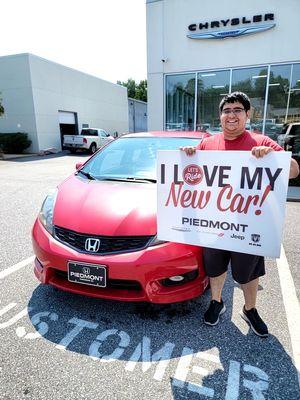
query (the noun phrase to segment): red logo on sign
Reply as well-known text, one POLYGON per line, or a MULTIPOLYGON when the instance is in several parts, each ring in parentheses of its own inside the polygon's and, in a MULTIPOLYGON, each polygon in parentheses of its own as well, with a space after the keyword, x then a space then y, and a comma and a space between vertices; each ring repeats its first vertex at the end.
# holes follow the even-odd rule
POLYGON ((203 171, 198 165, 192 164, 193 165, 189 165, 183 169, 183 178, 185 182, 186 183, 190 185, 196 185, 200 183, 202 181, 203 177, 203 171))

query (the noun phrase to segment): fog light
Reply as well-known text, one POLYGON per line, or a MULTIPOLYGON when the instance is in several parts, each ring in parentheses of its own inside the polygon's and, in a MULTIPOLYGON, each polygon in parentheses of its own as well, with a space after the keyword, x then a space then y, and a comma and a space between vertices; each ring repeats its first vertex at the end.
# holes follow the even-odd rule
POLYGON ((180 281, 184 280, 184 276, 178 275, 177 276, 169 277, 169 281, 170 280, 174 282, 182 282, 180 281))
POLYGON ((164 286, 169 287, 171 286, 182 285, 195 279, 198 277, 199 273, 198 269, 191 271, 182 275, 178 275, 163 279, 159 282, 164 286))

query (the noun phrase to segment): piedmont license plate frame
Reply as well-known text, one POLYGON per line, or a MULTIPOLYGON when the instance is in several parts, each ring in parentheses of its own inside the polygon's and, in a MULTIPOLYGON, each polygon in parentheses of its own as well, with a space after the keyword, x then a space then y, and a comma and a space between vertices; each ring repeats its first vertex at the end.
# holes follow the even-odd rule
POLYGON ((80 262, 72 261, 68 261, 67 267, 68 269, 68 281, 75 283, 87 285, 96 287, 105 288, 107 285, 107 267, 104 265, 84 263, 80 262))

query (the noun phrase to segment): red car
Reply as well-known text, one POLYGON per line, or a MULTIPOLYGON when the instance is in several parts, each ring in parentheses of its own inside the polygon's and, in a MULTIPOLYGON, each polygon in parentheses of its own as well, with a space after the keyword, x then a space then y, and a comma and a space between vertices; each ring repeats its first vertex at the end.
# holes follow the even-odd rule
POLYGON ((83 164, 76 165, 77 171, 59 185, 57 189, 46 197, 39 215, 35 222, 32 233, 34 251, 36 256, 34 272, 40 282, 70 292, 100 298, 128 301, 146 301, 156 303, 170 303, 184 301, 202 294, 208 283, 202 264, 202 251, 200 247, 176 243, 159 241, 156 236, 157 231, 156 214, 156 150, 172 150, 187 145, 196 145, 207 134, 199 132, 153 132, 125 135, 105 146, 83 164))

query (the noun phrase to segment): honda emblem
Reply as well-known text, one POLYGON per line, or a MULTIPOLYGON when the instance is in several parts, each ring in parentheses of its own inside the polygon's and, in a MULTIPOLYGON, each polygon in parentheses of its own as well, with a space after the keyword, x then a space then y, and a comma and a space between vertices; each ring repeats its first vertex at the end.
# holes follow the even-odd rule
POLYGON ((100 243, 101 243, 99 239, 95 238, 87 238, 85 242, 85 250, 89 252, 94 252, 94 253, 98 252, 98 251, 100 247, 100 243))

